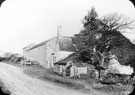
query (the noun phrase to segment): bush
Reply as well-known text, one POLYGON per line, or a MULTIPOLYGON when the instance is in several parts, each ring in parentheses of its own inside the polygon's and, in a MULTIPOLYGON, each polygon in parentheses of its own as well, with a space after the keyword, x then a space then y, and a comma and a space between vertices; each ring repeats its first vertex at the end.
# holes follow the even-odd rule
POLYGON ((120 83, 124 85, 129 85, 134 83, 133 78, 132 79, 130 75, 121 74, 117 74, 109 73, 107 75, 103 77, 101 83, 106 84, 113 84, 120 83))
POLYGON ((19 63, 20 62, 22 58, 20 57, 12 57, 10 61, 14 63, 19 63))

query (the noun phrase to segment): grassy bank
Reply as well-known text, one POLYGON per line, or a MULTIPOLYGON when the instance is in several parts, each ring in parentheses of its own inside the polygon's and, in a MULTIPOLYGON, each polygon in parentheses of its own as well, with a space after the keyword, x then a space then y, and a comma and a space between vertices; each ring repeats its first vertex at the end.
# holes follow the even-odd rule
POLYGON ((91 90, 87 89, 86 89, 84 84, 83 83, 84 80, 69 79, 58 75, 51 70, 49 70, 39 66, 32 66, 30 67, 25 67, 24 69, 24 73, 30 75, 31 77, 38 78, 42 80, 45 80, 53 82, 60 85, 64 85, 66 87, 80 90, 80 89, 84 91, 84 90, 88 92, 91 90))
POLYGON ((31 77, 38 78, 44 80, 50 81, 56 83, 56 84, 64 86, 69 88, 70 89, 74 89, 85 92, 90 93, 93 91, 97 91, 105 94, 114 95, 128 95, 132 90, 132 86, 128 85, 104 85, 100 83, 98 83, 94 80, 86 79, 71 79, 63 77, 55 73, 51 70, 46 69, 40 66, 32 66, 28 67, 25 67, 24 69, 24 73, 30 75, 31 77))

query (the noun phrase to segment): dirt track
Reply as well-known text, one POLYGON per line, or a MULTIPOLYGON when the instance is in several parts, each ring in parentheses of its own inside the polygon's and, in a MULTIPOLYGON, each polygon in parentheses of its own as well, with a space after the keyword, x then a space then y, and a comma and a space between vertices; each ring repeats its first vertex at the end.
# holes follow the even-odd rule
MULTIPOLYGON (((90 94, 83 93, 76 90, 69 89, 59 86, 58 86, 55 84, 47 81, 43 81, 38 79, 36 79, 24 74, 21 68, 11 65, 3 63, 0 63, 0 79, 4 82, 6 87, 11 91, 12 95, 90 95, 90 94)), ((100 94, 101 95, 101 93, 93 92, 92 91, 91 95, 98 95, 100 94)))

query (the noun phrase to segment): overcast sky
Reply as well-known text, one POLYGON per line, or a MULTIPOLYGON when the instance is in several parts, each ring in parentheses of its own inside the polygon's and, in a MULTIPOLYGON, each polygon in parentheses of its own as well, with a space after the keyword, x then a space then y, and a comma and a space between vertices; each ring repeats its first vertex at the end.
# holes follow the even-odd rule
MULTIPOLYGON (((131 18, 131 19, 135 19, 135 9, 132 4, 127 0, 6 0, 0 9, 0 50, 2 50, 8 52, 15 52, 22 53, 22 48, 32 43, 38 43, 53 37, 56 36, 57 32, 57 26, 62 26, 63 30, 61 34, 62 35, 68 36, 72 36, 73 34, 77 33, 82 29, 82 25, 81 22, 83 18, 91 8, 93 5, 100 16, 110 13, 117 12, 121 14, 123 14, 131 18)), ((133 38, 135 34, 128 34, 128 38, 133 39, 133 38)))

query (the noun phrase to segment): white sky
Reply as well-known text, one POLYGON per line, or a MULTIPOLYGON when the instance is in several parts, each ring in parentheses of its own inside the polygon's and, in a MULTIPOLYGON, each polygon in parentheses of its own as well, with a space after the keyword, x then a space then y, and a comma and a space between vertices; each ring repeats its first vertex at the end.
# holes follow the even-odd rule
MULTIPOLYGON (((102 15, 114 12, 116 13, 117 12, 121 14, 124 14, 132 19, 135 18, 135 9, 132 4, 127 0, 6 0, 0 9, 0 50, 2 50, 8 52, 15 52, 22 53, 22 48, 32 43, 38 43, 53 37, 56 36, 57 32, 57 26, 62 26, 63 30, 61 35, 64 35, 71 36, 74 34, 79 32, 82 27, 81 21, 91 7, 94 6, 99 15, 102 15)), ((132 39, 134 38, 134 34, 128 34, 128 38, 132 39)))

